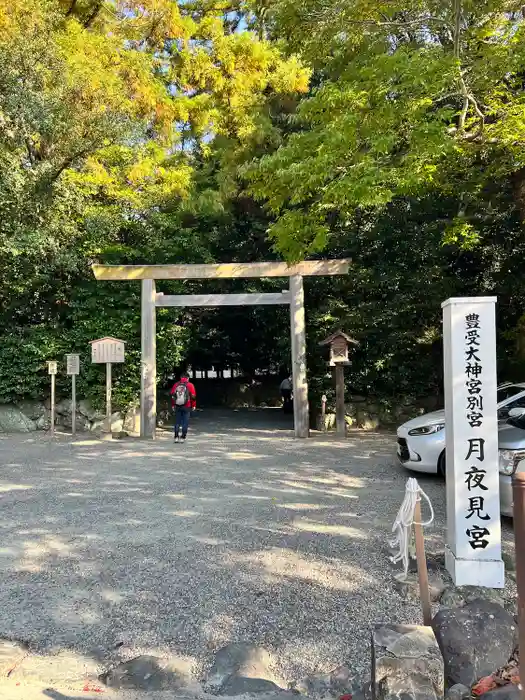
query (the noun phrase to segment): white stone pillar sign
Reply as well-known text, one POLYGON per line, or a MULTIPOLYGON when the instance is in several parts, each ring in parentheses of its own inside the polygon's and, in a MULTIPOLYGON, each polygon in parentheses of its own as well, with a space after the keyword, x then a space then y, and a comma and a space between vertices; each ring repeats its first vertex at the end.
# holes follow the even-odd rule
POLYGON ((504 567, 501 555, 501 536, 499 486, 495 313, 496 297, 450 298, 443 303, 444 370, 446 443, 447 538, 446 565, 456 585, 472 585, 493 588, 504 587, 504 567))

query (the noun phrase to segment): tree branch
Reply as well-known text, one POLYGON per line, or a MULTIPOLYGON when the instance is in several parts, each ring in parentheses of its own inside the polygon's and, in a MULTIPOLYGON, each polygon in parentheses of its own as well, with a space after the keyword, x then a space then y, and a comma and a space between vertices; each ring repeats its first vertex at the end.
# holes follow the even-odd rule
POLYGON ((75 9, 77 2, 77 0, 72 0, 69 8, 67 11, 65 16, 67 17, 71 16, 75 9))
POLYGON ((159 26, 161 22, 161 17, 157 18, 159 19, 153 20, 151 25, 150 30, 144 40, 145 43, 148 44, 152 38, 156 30, 159 26))
POLYGON ((469 89, 465 80, 461 64, 461 30, 462 8, 462 0, 454 0, 455 21, 454 22, 454 56, 458 64, 458 81, 461 93, 463 97, 463 107, 459 117, 459 132, 463 134, 464 130, 469 108, 470 105, 480 120, 479 133, 483 131, 485 122, 485 118, 474 95, 469 89))
POLYGON ((460 58, 460 53, 461 25, 461 15, 462 11, 461 0, 454 0, 455 8, 454 36, 454 55, 459 62, 460 58))
POLYGON ((437 23, 449 27, 451 25, 444 19, 433 16, 425 16, 414 20, 394 21, 357 20, 348 20, 348 24, 382 27, 399 27, 401 28, 418 24, 423 25, 428 22, 437 23))
POLYGON ((460 90, 463 96, 463 107, 459 119, 459 132, 464 132, 469 105, 468 91, 461 72, 460 62, 461 58, 461 0, 454 0, 454 56, 458 64, 460 90))
POLYGON ((90 27, 97 17, 101 10, 102 9, 103 1, 102 2, 98 2, 95 6, 92 12, 83 23, 84 28, 87 29, 90 27))
POLYGON ((64 160, 55 173, 49 178, 47 182, 48 186, 53 185, 63 172, 69 167, 78 159, 87 154, 91 149, 87 147, 78 152, 73 154, 64 160))
POLYGON ((36 159, 36 155, 34 146, 30 138, 28 136, 25 140, 25 143, 29 158, 31 165, 35 165, 36 159))
MULTIPOLYGON (((393 27, 404 28, 415 25, 423 25, 430 23, 436 23, 446 27, 452 30, 452 25, 445 19, 432 15, 428 15, 410 20, 389 20, 385 19, 384 21, 374 20, 358 20, 346 19, 345 22, 352 25, 376 27, 393 27)), ((326 15, 326 12, 313 12, 312 17, 317 20, 323 19, 326 15)))
POLYGON ((459 128, 460 132, 463 132, 465 128, 465 124, 468 111, 469 103, 468 97, 464 95, 463 102, 463 106, 459 119, 459 128))

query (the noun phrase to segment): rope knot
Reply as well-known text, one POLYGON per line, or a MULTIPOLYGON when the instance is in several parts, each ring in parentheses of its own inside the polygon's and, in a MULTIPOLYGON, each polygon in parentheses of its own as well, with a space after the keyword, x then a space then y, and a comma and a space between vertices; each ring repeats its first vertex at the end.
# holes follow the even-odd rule
POLYGON ((409 558, 409 544, 411 528, 414 523, 414 515, 417 501, 421 500, 421 496, 427 501, 430 511, 430 518, 425 522, 419 523, 423 526, 430 525, 434 520, 434 511, 430 499, 420 486, 415 478, 409 478, 406 485, 405 496, 397 515, 393 525, 392 530, 394 537, 390 542, 390 546, 393 548, 399 547, 399 552, 390 558, 392 563, 403 562, 404 573, 400 580, 405 580, 408 574, 409 558))

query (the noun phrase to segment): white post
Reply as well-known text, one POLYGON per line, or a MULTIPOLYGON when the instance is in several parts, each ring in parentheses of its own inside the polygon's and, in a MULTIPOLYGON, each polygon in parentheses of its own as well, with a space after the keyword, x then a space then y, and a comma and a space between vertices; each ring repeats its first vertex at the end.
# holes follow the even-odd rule
POLYGON ((290 298, 291 339, 292 359, 293 390, 294 424, 295 436, 299 438, 307 438, 309 434, 309 421, 308 388, 306 376, 306 346, 305 323, 304 294, 303 279, 302 275, 292 275, 290 279, 290 298))
POLYGON ((156 430, 156 297, 155 280, 145 278, 142 282, 141 318, 141 412, 140 433, 142 438, 154 439, 156 430))
POLYGON ((55 376, 54 372, 51 376, 51 435, 54 435, 55 431, 55 376))
POLYGON ((444 365, 446 444, 447 535, 446 566, 456 585, 470 585, 498 588, 504 587, 504 566, 501 556, 501 534, 499 488, 496 362, 495 297, 449 298, 443 305, 444 365))
POLYGON ((76 434, 76 376, 74 373, 72 376, 72 435, 75 436, 76 434))

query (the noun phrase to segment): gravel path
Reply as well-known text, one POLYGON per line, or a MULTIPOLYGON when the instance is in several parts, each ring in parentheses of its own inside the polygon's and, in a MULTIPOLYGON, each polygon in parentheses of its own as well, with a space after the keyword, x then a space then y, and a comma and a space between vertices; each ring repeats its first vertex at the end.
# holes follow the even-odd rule
MULTIPOLYGON (((229 641, 251 641, 276 652, 279 676, 286 682, 348 662, 357 673, 369 665, 369 624, 383 621, 421 623, 419 606, 402 599, 392 587, 392 567, 387 557, 386 540, 403 496, 407 473, 395 462, 393 436, 356 434, 343 441, 321 436, 304 442, 294 440, 273 412, 229 415, 228 419, 200 414, 187 445, 174 445, 168 432, 152 443, 129 440, 108 443, 37 436, 0 437, 0 577, 0 636, 24 640, 43 653, 68 650, 104 663, 118 644, 121 659, 142 653, 175 655, 194 678, 199 678, 215 650, 229 641), (254 430, 254 423, 262 420, 263 430, 254 430)), ((444 484, 437 478, 419 480, 435 505, 437 521, 428 532, 428 549, 441 549, 444 525, 444 484)), ((511 530, 505 525, 504 537, 510 544, 511 530)))

